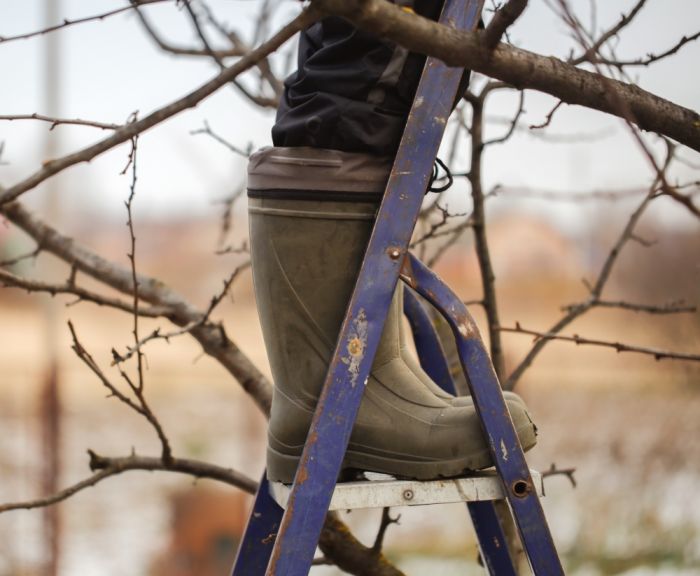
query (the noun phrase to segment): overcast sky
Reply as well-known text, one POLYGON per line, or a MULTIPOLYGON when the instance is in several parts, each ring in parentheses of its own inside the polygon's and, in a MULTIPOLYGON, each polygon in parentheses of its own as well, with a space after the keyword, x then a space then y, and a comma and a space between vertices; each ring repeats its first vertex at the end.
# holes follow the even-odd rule
MULTIPOLYGON (((132 13, 59 31, 61 60, 60 115, 121 123, 135 110, 142 116, 199 86, 217 72, 213 62, 164 54, 146 37, 132 13)), ((140 139, 138 207, 142 214, 180 215, 206 212, 214 199, 222 197, 244 182, 245 163, 208 137, 189 134, 207 119, 214 129, 237 145, 267 146, 274 113, 256 108, 227 86, 198 106, 151 130, 140 139)), ((511 143, 493 149, 487 154, 485 176, 488 186, 498 183, 550 190, 580 190, 629 187, 646 182, 651 170, 618 119, 575 107, 563 107, 555 117, 549 133, 557 135, 581 134, 581 142, 553 145, 522 131, 511 143), (592 142, 586 135, 607 135, 592 142)), ((0 44, 0 68, 4 72, 0 96, 0 114, 45 113, 45 36, 0 44)), ((122 146, 101 156, 89 165, 72 168, 59 178, 63 205, 71 209, 95 209, 108 214, 119 214, 128 191, 128 177, 118 175, 127 159, 128 147, 122 146)), ((630 30, 625 33, 617 49, 620 57, 636 57, 668 48, 682 35, 697 32, 700 27, 700 3, 696 0, 651 0, 630 30)), ((634 71, 639 85, 675 102, 697 110, 700 106, 700 83, 697 76, 700 42, 684 48, 675 58, 651 68, 634 71)), ((9 186, 36 170, 42 161, 47 125, 35 121, 0 122, 0 141, 4 143, 0 183, 9 186)), ((534 0, 511 34, 517 45, 543 54, 566 55, 572 44, 567 32, 541 0, 534 0)), ((0 0, 0 37, 40 29, 45 24, 44 0, 0 0)), ((186 15, 170 2, 146 8, 163 35, 178 45, 197 44, 186 15)), ((253 0, 211 0, 215 12, 247 38, 260 3, 253 0)), ((64 152, 74 151, 108 134, 92 128, 59 127, 50 133, 64 152)), ((126 0, 61 0, 60 13, 69 18, 93 15, 124 5, 126 0)), ((607 27, 634 3, 630 0, 601 0, 597 16, 599 28, 607 27)), ((540 123, 555 100, 528 92, 524 124, 540 123)), ((505 95, 494 98, 488 112, 491 117, 508 116, 514 109, 514 98, 505 95)), ((586 207, 558 207, 549 213, 574 224, 586 207)), ((281 24, 298 10, 298 1, 280 1, 275 20, 281 24)), ((664 217, 675 223, 691 221, 678 208, 664 211, 664 217)), ((543 210, 541 203, 507 201, 525 210, 543 210)), ((675 174, 681 179, 693 178, 691 168, 679 167, 675 174)), ((574 4, 587 19, 588 0, 574 0, 574 4)), ((42 191, 32 191, 26 196, 38 204, 42 191)), ((688 150, 683 155, 699 164, 700 156, 688 150)), ((504 129, 494 124, 491 134, 495 135, 504 129)), ((457 204, 459 190, 448 199, 457 204)), ((282 58, 273 64, 281 69, 282 58)))

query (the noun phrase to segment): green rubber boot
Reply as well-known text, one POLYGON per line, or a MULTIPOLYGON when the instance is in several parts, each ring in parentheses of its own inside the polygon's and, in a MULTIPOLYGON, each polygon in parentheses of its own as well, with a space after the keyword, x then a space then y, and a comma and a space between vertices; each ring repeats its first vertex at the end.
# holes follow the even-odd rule
MULTIPOLYGON (((376 161, 365 156, 310 149, 269 149, 251 157, 249 185, 250 239, 257 304, 275 386, 268 436, 268 476, 272 481, 292 482, 376 214, 378 199, 386 180, 386 171, 364 165, 376 161), (362 162, 361 170, 351 170, 348 158, 362 162)), ((470 470, 479 470, 493 465, 473 404, 456 405, 453 397, 443 394, 410 357, 401 336, 400 291, 396 293, 367 384, 342 468, 381 472, 400 477, 423 479, 455 476, 470 470)), ((524 449, 535 445, 535 429, 521 403, 507 402, 524 449)))

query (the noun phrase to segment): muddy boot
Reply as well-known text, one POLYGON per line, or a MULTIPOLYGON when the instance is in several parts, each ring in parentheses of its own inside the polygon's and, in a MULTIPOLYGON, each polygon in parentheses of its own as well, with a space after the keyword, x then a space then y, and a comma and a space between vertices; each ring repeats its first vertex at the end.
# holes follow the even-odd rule
MULTIPOLYGON (((292 482, 345 313, 354 286, 387 177, 387 164, 374 157, 307 148, 287 149, 266 149, 252 156, 249 171, 249 200, 251 249, 257 304, 275 386, 268 436, 268 476, 272 481, 292 482)), ((343 467, 422 479, 453 476, 493 465, 474 406, 454 406, 451 397, 440 398, 429 385, 404 362, 395 321, 387 322, 352 432, 343 467)), ((526 411, 517 404, 509 403, 524 449, 535 444, 534 426, 520 413, 526 411)))

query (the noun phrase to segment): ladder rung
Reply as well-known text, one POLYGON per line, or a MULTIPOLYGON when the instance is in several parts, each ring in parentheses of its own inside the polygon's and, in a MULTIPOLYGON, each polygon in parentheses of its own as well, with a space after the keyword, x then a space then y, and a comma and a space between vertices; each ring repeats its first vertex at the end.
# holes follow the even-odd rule
MULTIPOLYGON (((499 500, 505 498, 502 484, 494 470, 464 477, 429 481, 398 480, 386 475, 370 475, 383 478, 378 480, 367 480, 338 483, 333 494, 329 510, 341 510, 406 506, 499 500)), ((276 482, 270 482, 270 495, 285 510, 292 486, 276 482)), ((531 470, 534 486, 539 496, 543 496, 542 476, 539 472, 531 470)))

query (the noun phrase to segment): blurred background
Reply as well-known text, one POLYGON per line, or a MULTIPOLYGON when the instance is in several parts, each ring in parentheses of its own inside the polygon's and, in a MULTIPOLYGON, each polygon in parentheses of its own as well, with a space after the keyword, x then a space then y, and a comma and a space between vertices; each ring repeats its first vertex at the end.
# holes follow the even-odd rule
MULTIPOLYGON (((544 505, 568 574, 700 574, 700 502, 695 491, 700 480, 700 364, 553 341, 538 358, 515 389, 527 400, 540 430, 540 440, 529 459, 533 468, 575 468, 575 487, 564 475, 547 478, 544 505)), ((620 120, 567 105, 558 111, 544 137, 527 127, 542 122, 556 100, 528 92, 522 124, 507 144, 490 148, 484 160, 484 188, 502 187, 487 202, 488 228, 502 324, 546 331, 562 315, 561 306, 586 300, 585 279, 593 280, 651 180, 651 170, 620 120)), ((0 504, 29 500, 89 476, 87 449, 105 455, 158 454, 158 441, 146 422, 108 395, 95 376, 74 355, 66 322, 70 318, 91 355, 111 374, 112 347, 123 352, 132 341, 132 319, 127 313, 0 287, 0 504)), ((105 481, 61 503, 54 518, 36 510, 0 513, 0 576, 61 575, 227 575, 248 513, 249 497, 226 486, 167 473, 130 472, 105 481)), ((107 12, 126 5, 118 1, 30 0, 0 4, 0 67, 5 73, 0 98, 0 115, 41 114, 122 124, 136 111, 141 116, 183 95, 215 75, 217 66, 205 58, 176 57, 156 47, 131 11, 24 39, 6 39, 63 21, 107 12)), ((150 130, 139 139, 137 188, 133 207, 138 271, 164 281, 202 311, 244 254, 221 253, 223 201, 245 186, 245 159, 206 134, 192 134, 206 125, 244 152, 268 144, 275 111, 260 109, 227 85, 196 107, 150 130)), ((258 478, 264 465, 265 420, 236 381, 187 334, 147 345, 146 395, 170 437, 176 455, 209 461, 258 478)), ((130 174, 120 175, 130 153, 126 145, 66 171, 23 196, 22 201, 54 227, 108 259, 127 267, 130 244, 124 204, 129 194, 130 174)), ((681 300, 689 307, 700 305, 700 237, 697 220, 675 203, 661 198, 646 213, 635 233, 645 241, 627 244, 606 289, 607 298, 660 305, 681 300)), ((479 574, 474 537, 462 505, 401 510, 401 524, 389 527, 384 551, 408 574, 479 574)), ((597 309, 576 321, 565 333, 691 354, 700 354, 700 314, 646 315, 618 309, 597 309)), ((10 186, 38 169, 42 162, 79 149, 107 135, 94 127, 56 126, 32 120, 0 121, 0 186, 10 186)), ((615 47, 619 57, 637 57, 664 50, 698 29, 700 5, 679 0, 651 1, 615 47)), ((671 59, 635 71, 634 80, 646 89, 689 108, 698 109, 700 85, 694 77, 700 46, 691 43, 671 59)), ((216 313, 230 337, 269 376, 249 271, 242 274, 216 313)), ((513 43, 543 54, 567 56, 572 40, 545 2, 534 1, 511 33, 513 43)), ((261 6, 271 9, 267 34, 298 12, 298 2, 209 1, 215 16, 253 44, 261 6)), ((479 298, 482 284, 469 230, 440 259, 435 268, 465 301, 479 298)), ((143 9, 162 35, 177 46, 198 46, 198 39, 181 5, 165 1, 143 9)), ((70 269, 43 253, 12 266, 12 272, 36 279, 64 281, 70 269)), ((517 95, 508 92, 492 96, 487 107, 487 138, 501 135, 517 108, 517 95)), ((0 262, 31 252, 36 245, 11 223, 0 220, 0 262)), ((372 543, 381 512, 371 511, 343 515, 364 543, 372 543)), ((247 230, 245 197, 234 204, 225 245, 243 246, 247 230)), ((503 334, 508 368, 513 369, 532 347, 532 336, 503 334)), ((699 156, 683 149, 671 175, 676 182, 698 181, 699 156)), ((596 6, 597 30, 609 26, 635 3, 612 0, 596 6)), ((454 212, 471 210, 467 184, 459 179, 440 201, 454 212)), ((289 42, 271 61, 280 78, 293 67, 294 42, 289 42)), ((453 171, 469 168, 467 143, 457 148, 453 171)), ((166 320, 143 320, 143 334, 160 326, 170 330, 166 320)), ((581 0, 571 4, 588 18, 593 3, 581 0)), ((312 574, 338 574, 332 568, 317 567, 312 574)), ((650 135, 649 146, 660 152, 664 147, 650 135)), ((473 308, 477 321, 485 323, 480 307, 473 308)), ((255 87, 254 73, 244 79, 255 87)))

